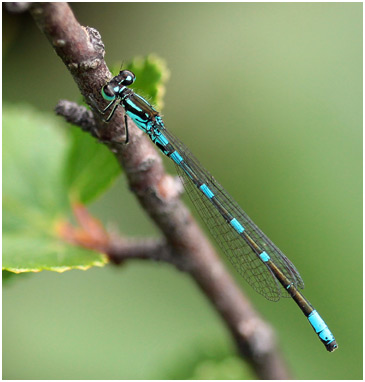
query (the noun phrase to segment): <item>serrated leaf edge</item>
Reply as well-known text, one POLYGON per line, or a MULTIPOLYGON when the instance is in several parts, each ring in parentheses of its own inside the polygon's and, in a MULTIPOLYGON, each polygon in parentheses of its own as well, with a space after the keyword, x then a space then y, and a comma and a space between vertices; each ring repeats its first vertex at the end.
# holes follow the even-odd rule
POLYGON ((102 260, 100 261, 95 261, 92 263, 88 265, 65 266, 55 267, 30 268, 21 268, 3 267, 2 270, 5 270, 16 274, 27 273, 31 272, 36 273, 43 271, 53 271, 59 273, 63 273, 63 272, 76 269, 85 271, 93 267, 102 267, 106 265, 109 261, 106 255, 102 255, 102 260))

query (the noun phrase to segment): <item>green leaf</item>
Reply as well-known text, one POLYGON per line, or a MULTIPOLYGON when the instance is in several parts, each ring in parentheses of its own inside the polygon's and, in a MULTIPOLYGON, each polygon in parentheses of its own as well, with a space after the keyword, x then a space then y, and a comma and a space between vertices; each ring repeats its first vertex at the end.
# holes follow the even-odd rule
MULTIPOLYGON (((3 269, 16 273, 45 270, 62 271, 75 268, 82 269, 105 264, 106 260, 103 256, 91 251, 67 244, 59 238, 57 229, 62 221, 66 221, 70 214, 70 200, 85 203, 92 201, 113 182, 120 172, 119 164, 108 149, 93 138, 77 129, 69 129, 68 134, 61 127, 61 122, 54 117, 49 117, 39 113, 27 105, 5 106, 3 110, 3 163, 4 177, 3 200, 3 269)), ((148 99, 161 109, 163 96, 165 89, 164 85, 168 77, 168 71, 163 60, 151 55, 144 59, 138 58, 132 61, 128 66, 137 76, 139 85, 134 88, 143 95, 148 95, 148 99)))
POLYGON ((64 174, 66 185, 69 191, 71 199, 84 203, 88 203, 93 200, 113 183, 117 176, 121 173, 121 169, 116 159, 107 147, 100 143, 94 138, 83 132, 78 128, 71 128, 70 133, 71 143, 67 155, 64 174))
POLYGON ((35 272, 47 269, 60 272, 69 269, 85 269, 91 266, 99 266, 105 263, 105 258, 100 254, 67 244, 58 237, 57 228, 61 221, 70 216, 70 208, 68 198, 68 189, 62 177, 67 149, 69 143, 67 135, 61 128, 61 124, 54 116, 46 116, 25 105, 9 106, 4 104, 3 111, 3 258, 3 269, 16 273, 25 272, 35 272))

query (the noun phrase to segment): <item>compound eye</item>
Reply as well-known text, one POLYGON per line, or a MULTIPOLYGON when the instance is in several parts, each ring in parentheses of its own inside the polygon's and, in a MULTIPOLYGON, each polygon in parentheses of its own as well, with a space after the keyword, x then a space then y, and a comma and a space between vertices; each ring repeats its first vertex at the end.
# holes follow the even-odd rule
POLYGON ((115 94, 114 87, 110 84, 106 84, 108 85, 103 86, 101 93, 104 99, 110 101, 114 99, 115 98, 115 94))
POLYGON ((120 82, 121 85, 128 86, 132 84, 135 80, 135 76, 133 72, 126 70, 122 70, 124 71, 121 71, 118 77, 120 77, 121 81, 120 82))

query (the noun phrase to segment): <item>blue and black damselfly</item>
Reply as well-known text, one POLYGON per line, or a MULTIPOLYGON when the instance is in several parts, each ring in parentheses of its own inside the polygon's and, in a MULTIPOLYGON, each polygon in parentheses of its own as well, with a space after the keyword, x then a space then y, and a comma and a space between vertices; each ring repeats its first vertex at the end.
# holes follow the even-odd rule
POLYGON ((111 109, 106 121, 111 119, 116 109, 120 104, 125 111, 126 143, 128 139, 128 126, 127 115, 143 131, 148 134, 153 143, 160 149, 163 154, 170 158, 175 162, 178 172, 193 203, 203 218, 212 234, 237 270, 256 291, 272 301, 276 301, 283 297, 292 297, 307 318, 320 339, 328 351, 332 352, 338 347, 334 337, 324 321, 310 303, 297 289, 305 287, 301 277, 293 264, 253 222, 235 201, 198 161, 182 142, 181 142, 166 129, 161 117, 148 101, 128 88, 135 80, 135 75, 127 70, 123 70, 102 88, 102 96, 109 103, 102 112, 104 114, 111 109))

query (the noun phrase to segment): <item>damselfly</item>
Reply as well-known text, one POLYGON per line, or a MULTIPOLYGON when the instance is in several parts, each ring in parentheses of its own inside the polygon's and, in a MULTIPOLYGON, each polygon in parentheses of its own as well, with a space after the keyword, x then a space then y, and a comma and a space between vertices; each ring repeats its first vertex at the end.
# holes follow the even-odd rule
POLYGON ((310 303, 297 289, 305 287, 301 277, 293 264, 253 222, 235 201, 198 161, 182 142, 170 133, 165 127, 161 117, 148 101, 128 88, 135 80, 135 75, 127 70, 123 70, 102 88, 102 97, 110 102, 101 113, 105 114, 110 108, 110 113, 106 120, 110 120, 119 104, 125 109, 126 143, 128 139, 128 126, 127 115, 143 131, 148 134, 153 143, 160 149, 162 153, 174 161, 188 193, 193 203, 203 218, 212 234, 237 270, 256 291, 272 301, 276 301, 283 297, 292 297, 307 318, 320 339, 328 351, 332 352, 338 347, 334 337, 324 321, 310 303))

